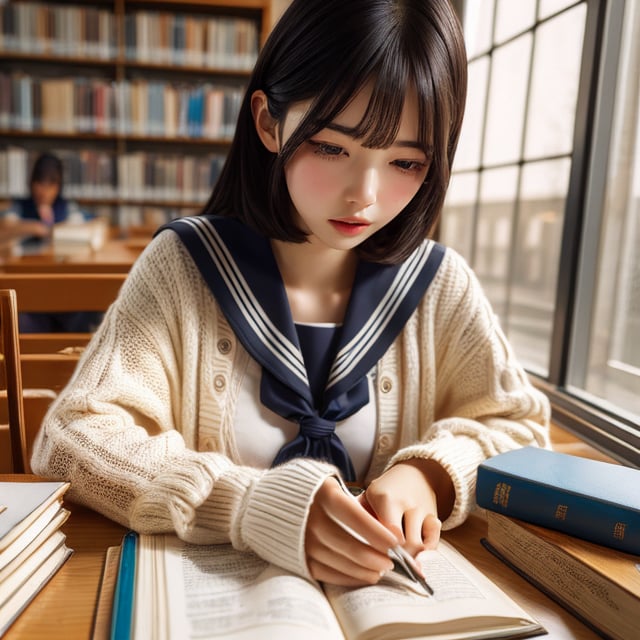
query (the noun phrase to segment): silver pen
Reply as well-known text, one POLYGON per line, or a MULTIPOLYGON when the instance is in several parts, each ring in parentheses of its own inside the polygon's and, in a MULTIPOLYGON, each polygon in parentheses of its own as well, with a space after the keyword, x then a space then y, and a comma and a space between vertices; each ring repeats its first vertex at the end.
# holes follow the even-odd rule
POLYGON ((424 577, 417 572, 412 566, 415 561, 412 557, 404 548, 397 544, 396 546, 388 550, 388 554, 394 563, 394 569, 405 575, 413 581, 421 585, 428 594, 432 596, 434 595, 433 589, 427 582, 424 577))

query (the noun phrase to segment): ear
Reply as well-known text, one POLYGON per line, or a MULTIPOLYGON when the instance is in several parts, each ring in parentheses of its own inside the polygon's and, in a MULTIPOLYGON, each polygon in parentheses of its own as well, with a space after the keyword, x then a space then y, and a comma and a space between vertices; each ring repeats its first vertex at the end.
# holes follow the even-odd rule
POLYGON ((268 107, 268 100, 266 94, 261 90, 256 90, 251 97, 251 106, 253 118, 257 133, 266 148, 273 153, 278 153, 280 149, 280 144, 278 138, 277 121, 270 113, 268 107))

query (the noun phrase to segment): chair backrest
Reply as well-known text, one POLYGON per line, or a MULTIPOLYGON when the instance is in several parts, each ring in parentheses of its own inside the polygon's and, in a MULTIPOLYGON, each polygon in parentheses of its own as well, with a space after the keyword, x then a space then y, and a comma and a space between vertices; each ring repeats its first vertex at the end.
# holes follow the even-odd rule
MULTIPOLYGON (((13 289, 16 293, 19 312, 51 313, 84 311, 104 313, 115 299, 120 288, 126 278, 127 273, 95 273, 89 274, 47 273, 34 274, 0 273, 0 289, 13 289)), ((91 333, 27 333, 18 335, 21 355, 23 383, 25 388, 48 388, 58 391, 64 387, 75 367, 82 349, 92 337, 91 333)), ((0 370, 0 385, 4 382, 0 370)))
MULTIPOLYGON (((0 289, 15 290, 18 311, 52 313, 82 311, 105 312, 115 299, 120 288, 126 278, 127 273, 94 273, 90 274, 48 273, 32 274, 0 273, 0 289)), ((28 334, 19 334, 19 349, 23 387, 27 389, 48 389, 58 392, 67 384, 76 366, 82 351, 91 338, 92 333, 44 333, 28 334)), ((0 389, 8 383, 0 367, 0 389)))
POLYGON ((13 289, 16 293, 20 312, 49 312, 53 313, 79 311, 106 311, 115 298, 127 275, 126 273, 5 273, 0 273, 0 289, 13 289))
POLYGON ((17 300, 15 290, 0 289, 0 327, 2 354, 2 367, 4 375, 9 437, 13 471, 17 473, 25 473, 28 468, 27 439, 24 413, 22 381, 18 335, 17 300))

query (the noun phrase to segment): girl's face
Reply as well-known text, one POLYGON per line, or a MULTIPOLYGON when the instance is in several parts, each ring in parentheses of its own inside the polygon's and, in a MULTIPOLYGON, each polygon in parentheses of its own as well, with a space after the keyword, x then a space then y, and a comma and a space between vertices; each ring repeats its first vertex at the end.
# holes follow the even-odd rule
POLYGON ((43 206, 41 205, 51 206, 54 202, 60 190, 60 185, 57 181, 48 180, 46 181, 34 181, 31 186, 32 195, 33 199, 37 206, 43 206))
MULTIPOLYGON (((309 241, 315 244, 319 243, 333 249, 351 250, 395 218, 412 199, 424 181, 429 167, 429 159, 418 142, 418 112, 415 91, 407 91, 398 136, 389 148, 377 149, 367 148, 350 133, 360 122, 369 103, 370 88, 359 93, 328 127, 319 132, 299 147, 285 169, 287 186, 302 229, 309 233, 309 241)), ((310 102, 302 102, 292 106, 288 112, 283 129, 283 141, 287 140, 310 106, 310 102)))

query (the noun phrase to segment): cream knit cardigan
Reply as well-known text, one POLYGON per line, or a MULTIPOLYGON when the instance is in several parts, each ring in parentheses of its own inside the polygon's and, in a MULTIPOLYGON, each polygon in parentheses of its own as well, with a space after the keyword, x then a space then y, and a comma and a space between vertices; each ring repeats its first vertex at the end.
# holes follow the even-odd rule
MULTIPOLYGON (((301 458, 270 470, 240 466, 233 430, 237 395, 250 357, 235 337, 187 251, 175 233, 166 230, 155 238, 138 260, 82 358, 70 382, 52 406, 37 437, 31 463, 35 474, 71 481, 70 497, 141 533, 176 532, 183 539, 198 543, 231 543, 240 550, 252 550, 265 559, 308 578, 304 547, 305 521, 315 492, 326 478, 338 472, 329 464, 301 458)), ((443 527, 450 528, 462 523, 473 507, 476 468, 488 456, 525 445, 548 446, 549 403, 530 383, 515 359, 475 277, 460 256, 448 249, 441 267, 421 303, 377 367, 377 436, 368 480, 378 475, 388 466, 411 457, 434 458, 449 472, 456 491, 455 507, 443 527)))

